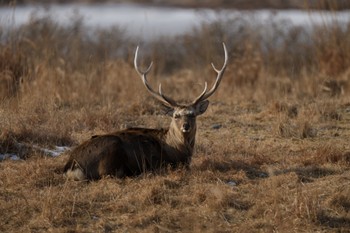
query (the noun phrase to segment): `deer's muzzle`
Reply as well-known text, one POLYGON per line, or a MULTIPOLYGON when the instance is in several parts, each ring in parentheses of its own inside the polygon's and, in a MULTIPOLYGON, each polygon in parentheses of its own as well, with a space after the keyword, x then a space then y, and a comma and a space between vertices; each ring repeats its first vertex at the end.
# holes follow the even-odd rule
POLYGON ((181 129, 183 133, 188 133, 190 131, 191 127, 189 123, 184 123, 181 129))

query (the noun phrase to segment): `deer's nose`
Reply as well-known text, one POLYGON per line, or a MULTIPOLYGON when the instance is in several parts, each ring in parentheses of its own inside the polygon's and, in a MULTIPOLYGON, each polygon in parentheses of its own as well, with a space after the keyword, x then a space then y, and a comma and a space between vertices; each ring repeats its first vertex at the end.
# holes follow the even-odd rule
POLYGON ((188 123, 184 123, 182 128, 183 132, 186 132, 190 130, 190 124, 188 123))

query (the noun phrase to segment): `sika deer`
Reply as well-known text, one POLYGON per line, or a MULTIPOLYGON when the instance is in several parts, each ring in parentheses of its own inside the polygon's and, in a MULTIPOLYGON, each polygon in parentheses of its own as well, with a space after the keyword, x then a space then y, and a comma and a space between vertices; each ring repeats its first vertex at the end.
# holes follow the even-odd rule
POLYGON ((190 164, 195 142, 196 129, 196 117, 204 113, 208 107, 209 101, 207 100, 217 89, 221 81, 227 65, 228 56, 225 44, 223 44, 225 58, 223 67, 219 70, 212 64, 213 69, 216 71, 217 75, 216 81, 211 89, 207 92, 207 82, 203 91, 191 104, 185 105, 180 104, 162 93, 161 85, 159 85, 159 93, 153 90, 150 86, 146 77, 152 66, 152 62, 145 72, 139 69, 137 61, 139 47, 136 48, 134 63, 135 68, 147 90, 167 108, 167 114, 172 117, 169 129, 160 129, 132 128, 105 135, 94 136, 77 147, 71 152, 70 157, 65 166, 64 170, 68 178, 77 180, 90 179, 97 179, 109 175, 119 177, 138 175, 146 171, 153 171, 165 167, 170 166, 175 168, 181 165, 188 167, 190 164))

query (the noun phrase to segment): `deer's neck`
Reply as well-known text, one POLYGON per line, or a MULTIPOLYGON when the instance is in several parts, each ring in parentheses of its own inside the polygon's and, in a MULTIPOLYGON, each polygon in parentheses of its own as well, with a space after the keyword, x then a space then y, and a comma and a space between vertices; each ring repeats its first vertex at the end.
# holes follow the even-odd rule
POLYGON ((193 152, 195 142, 196 128, 195 128, 190 132, 185 134, 180 131, 176 128, 171 125, 166 135, 165 140, 167 146, 166 147, 167 153, 171 160, 178 162, 186 162, 184 163, 190 162, 193 152))

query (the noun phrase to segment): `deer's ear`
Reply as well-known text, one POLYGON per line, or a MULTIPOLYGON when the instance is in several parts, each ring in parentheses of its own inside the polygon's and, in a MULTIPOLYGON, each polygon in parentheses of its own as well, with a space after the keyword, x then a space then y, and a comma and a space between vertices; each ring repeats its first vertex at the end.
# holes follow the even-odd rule
POLYGON ((201 115, 202 114, 207 110, 209 103, 209 101, 207 100, 203 100, 205 101, 202 101, 196 104, 196 107, 195 105, 197 115, 201 115))

